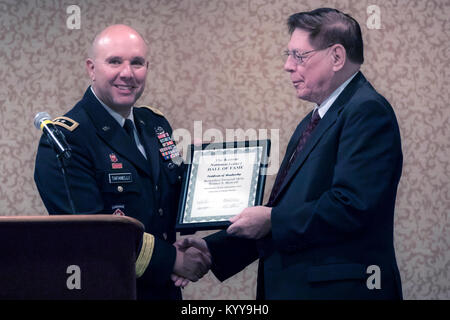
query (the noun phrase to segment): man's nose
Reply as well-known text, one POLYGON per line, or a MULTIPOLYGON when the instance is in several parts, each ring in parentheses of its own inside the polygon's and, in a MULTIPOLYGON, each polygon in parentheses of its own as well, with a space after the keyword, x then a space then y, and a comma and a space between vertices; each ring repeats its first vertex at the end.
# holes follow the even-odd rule
POLYGON ((130 64, 126 62, 125 62, 122 67, 121 71, 120 72, 120 76, 124 78, 131 78, 133 75, 133 71, 130 64))
POLYGON ((288 57, 287 55, 286 61, 284 65, 284 70, 288 72, 294 72, 296 68, 296 63, 291 55, 289 55, 288 57))

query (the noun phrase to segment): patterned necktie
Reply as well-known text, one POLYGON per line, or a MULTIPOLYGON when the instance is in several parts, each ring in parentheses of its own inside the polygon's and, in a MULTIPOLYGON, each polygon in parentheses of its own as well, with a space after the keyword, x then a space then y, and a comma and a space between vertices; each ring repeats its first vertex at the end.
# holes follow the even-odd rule
POLYGON ((273 206, 273 201, 278 194, 286 176, 293 163, 300 153, 314 129, 317 125, 321 119, 318 111, 315 110, 306 128, 300 137, 299 141, 296 148, 292 154, 286 166, 282 168, 277 177, 275 182, 269 199, 268 206, 273 206))

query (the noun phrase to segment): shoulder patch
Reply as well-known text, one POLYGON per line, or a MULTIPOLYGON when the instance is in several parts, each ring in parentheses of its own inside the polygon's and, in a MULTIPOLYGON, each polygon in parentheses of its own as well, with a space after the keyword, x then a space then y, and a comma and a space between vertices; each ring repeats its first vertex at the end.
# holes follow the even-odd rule
POLYGON ((70 131, 74 131, 79 125, 79 123, 67 117, 63 116, 62 116, 54 119, 53 122, 55 125, 58 125, 70 131))
POLYGON ((143 105, 139 107, 143 107, 146 108, 150 110, 154 113, 156 114, 164 117, 164 114, 158 109, 154 107, 145 105, 143 105))

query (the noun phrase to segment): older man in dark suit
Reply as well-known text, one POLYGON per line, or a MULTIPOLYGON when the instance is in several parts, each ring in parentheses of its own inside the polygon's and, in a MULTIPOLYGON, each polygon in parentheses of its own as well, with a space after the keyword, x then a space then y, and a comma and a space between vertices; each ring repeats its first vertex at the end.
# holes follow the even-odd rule
POLYGON ((359 25, 353 18, 334 9, 323 8, 312 11, 294 14, 287 20, 291 36, 286 53, 285 69, 289 74, 298 98, 315 103, 315 108, 300 122, 289 143, 267 205, 248 208, 232 219, 232 225, 225 231, 206 237, 206 243, 194 238, 185 239, 183 245, 194 245, 212 253, 214 274, 221 280, 228 278, 259 257, 258 288, 257 297, 263 299, 402 299, 401 283, 393 246, 393 223, 396 194, 402 168, 401 142, 397 121, 392 107, 370 84, 359 70, 364 59, 362 38, 359 25))

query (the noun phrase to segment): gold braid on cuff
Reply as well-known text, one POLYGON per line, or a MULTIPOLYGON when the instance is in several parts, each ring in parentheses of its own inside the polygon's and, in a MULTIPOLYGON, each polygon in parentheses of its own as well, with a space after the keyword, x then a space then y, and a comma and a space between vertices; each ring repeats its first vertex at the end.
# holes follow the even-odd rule
POLYGON ((136 261, 136 276, 137 278, 141 277, 147 268, 151 259, 153 253, 154 247, 154 236, 150 234, 144 232, 143 236, 143 240, 141 249, 138 257, 136 261))

